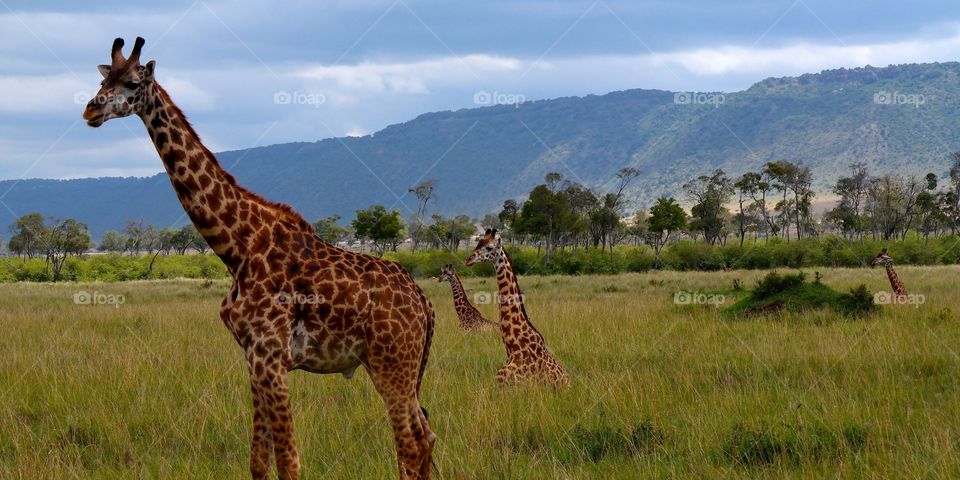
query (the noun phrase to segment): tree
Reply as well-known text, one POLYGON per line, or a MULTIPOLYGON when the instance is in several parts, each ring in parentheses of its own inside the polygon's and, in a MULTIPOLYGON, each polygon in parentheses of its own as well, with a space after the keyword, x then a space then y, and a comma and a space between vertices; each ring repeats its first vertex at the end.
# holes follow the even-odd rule
POLYGON ((188 249, 195 249, 198 253, 204 251, 207 247, 206 241, 192 224, 186 224, 180 228, 175 232, 170 240, 171 246, 177 253, 181 255, 185 254, 188 249))
POLYGON ((771 185, 772 189, 782 193, 782 200, 775 205, 774 210, 779 212, 779 216, 780 220, 779 225, 782 230, 783 235, 789 243, 790 236, 789 232, 793 204, 788 199, 788 194, 790 190, 791 178, 795 175, 796 169, 796 165, 786 160, 778 160, 780 161, 768 163, 764 169, 764 174, 772 180, 771 185))
POLYGON ((49 234, 43 215, 35 212, 20 217, 11 227, 11 237, 9 241, 8 248, 11 252, 25 257, 29 259, 39 256, 47 247, 46 242, 49 234))
POLYGON ((346 227, 342 227, 338 224, 342 217, 336 214, 316 221, 313 225, 315 231, 320 239, 327 243, 335 245, 346 237, 349 232, 346 227))
POLYGON ((54 281, 59 281, 63 265, 71 255, 78 256, 84 253, 91 247, 92 241, 86 224, 72 219, 53 220, 51 225, 47 230, 49 237, 44 243, 46 260, 52 271, 54 281))
POLYGON ((412 248, 415 252, 419 245, 420 233, 424 228, 425 224, 424 220, 429 202, 433 197, 437 182, 435 179, 425 179, 407 191, 413 193, 418 201, 418 209, 411 224, 411 237, 413 241, 412 248))
POLYGON ((108 230, 103 233, 98 249, 98 250, 106 252, 117 253, 123 253, 126 249, 127 241, 127 237, 115 230, 108 230))
POLYGON ((873 232, 884 240, 889 240, 901 235, 905 236, 919 210, 917 204, 917 197, 923 190, 925 183, 914 177, 907 177, 889 174, 872 179, 869 185, 865 210, 873 232))
POLYGON ((724 206, 730 199, 734 192, 734 186, 723 170, 719 169, 709 176, 703 175, 694 180, 683 185, 683 189, 687 193, 688 199, 692 202, 691 213, 693 220, 690 225, 690 229, 701 231, 706 241, 712 244, 719 242, 724 235, 724 229, 727 217, 729 213, 724 206))
POLYGON ((670 239, 671 234, 681 230, 687 226, 686 215, 683 209, 673 198, 664 197, 660 197, 657 202, 650 210, 650 215, 648 221, 648 228, 647 241, 653 246, 655 253, 655 260, 658 267, 660 264, 660 254, 663 247, 670 239))
POLYGON ((518 233, 528 234, 541 236, 545 241, 545 249, 544 264, 548 264, 552 253, 556 246, 560 232, 564 232, 568 222, 572 220, 571 210, 568 198, 559 191, 557 184, 561 178, 559 174, 552 173, 547 175, 547 183, 536 186, 530 193, 527 200, 520 209, 518 233))
POLYGON ((361 252, 363 248, 363 241, 368 240, 372 242, 374 248, 381 257, 389 249, 395 250, 403 238, 404 226, 399 210, 388 211, 381 205, 374 205, 367 209, 356 211, 356 218, 352 223, 356 236, 361 239, 361 252))
POLYGON ((860 236, 863 232, 866 225, 862 213, 862 203, 867 192, 870 179, 865 164, 857 162, 850 165, 851 175, 839 178, 833 188, 833 193, 840 196, 840 200, 835 208, 828 212, 825 218, 838 226, 845 236, 860 236))
POLYGON ((755 198, 759 191, 761 180, 761 175, 755 172, 746 172, 734 183, 738 196, 738 211, 734 218, 738 231, 740 246, 743 246, 747 231, 761 222, 757 214, 760 210, 756 206, 755 198))
POLYGON ((473 220, 468 216, 464 215, 460 215, 450 218, 445 218, 438 214, 434 214, 432 217, 433 222, 429 229, 436 240, 435 246, 445 248, 452 252, 456 252, 461 241, 469 239, 475 233, 476 228, 473 220))

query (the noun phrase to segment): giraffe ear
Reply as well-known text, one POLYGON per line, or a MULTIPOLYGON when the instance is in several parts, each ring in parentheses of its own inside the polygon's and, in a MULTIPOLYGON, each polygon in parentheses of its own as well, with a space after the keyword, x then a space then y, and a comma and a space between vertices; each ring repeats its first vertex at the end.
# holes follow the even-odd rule
POLYGON ((108 77, 112 69, 111 65, 102 64, 97 66, 98 70, 103 77, 104 79, 108 77))
POLYGON ((155 65, 156 64, 155 60, 152 60, 147 62, 147 63, 144 67, 144 74, 143 81, 152 81, 154 77, 155 65))

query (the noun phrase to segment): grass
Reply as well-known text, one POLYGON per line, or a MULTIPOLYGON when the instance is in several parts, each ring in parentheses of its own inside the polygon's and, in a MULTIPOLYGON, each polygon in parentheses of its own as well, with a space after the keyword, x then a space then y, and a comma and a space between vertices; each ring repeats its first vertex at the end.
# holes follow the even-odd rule
MULTIPOLYGON (((844 317, 829 308, 735 321, 713 306, 676 306, 672 299, 677 291, 725 291, 737 280, 751 287, 767 272, 671 272, 581 277, 522 277, 528 312, 572 377, 573 387, 560 393, 540 386, 496 387, 492 377, 505 355, 496 332, 465 334, 457 329, 448 285, 422 282, 438 313, 438 327, 422 395, 437 436, 436 463, 444 479, 580 478, 956 478, 960 473, 960 331, 954 311, 960 303, 960 267, 897 267, 910 291, 926 295, 920 306, 885 305, 867 318, 844 317)), ((251 401, 241 352, 216 315, 226 281, 170 280, 114 283, 0 284, 0 478, 246 478, 251 401), (123 298, 119 306, 73 304, 73 295, 82 290, 123 298)), ((393 478, 395 474, 391 433, 380 401, 364 372, 351 379, 294 372, 291 378, 297 437, 306 478, 393 478)), ((818 269, 829 286, 845 292, 863 282, 871 292, 890 289, 881 269, 818 269)), ((464 281, 473 293, 494 290, 493 279, 475 278, 464 281)), ((484 314, 495 319, 494 305, 479 305, 484 314)))

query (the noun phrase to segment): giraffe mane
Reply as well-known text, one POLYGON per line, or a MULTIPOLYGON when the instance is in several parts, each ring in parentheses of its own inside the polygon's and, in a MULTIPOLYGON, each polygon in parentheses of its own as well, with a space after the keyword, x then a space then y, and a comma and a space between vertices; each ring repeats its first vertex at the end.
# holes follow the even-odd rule
MULTIPOLYGON (((237 191, 260 204, 276 210, 280 214, 287 217, 287 220, 308 230, 312 231, 314 227, 288 204, 271 201, 239 184, 234 175, 222 168, 224 182, 237 189, 237 191)), ((185 113, 181 110, 162 86, 158 82, 153 82, 158 94, 164 102, 183 122, 183 128, 196 138, 204 154, 210 157, 218 164, 220 164, 216 157, 206 146, 189 121, 185 113)))

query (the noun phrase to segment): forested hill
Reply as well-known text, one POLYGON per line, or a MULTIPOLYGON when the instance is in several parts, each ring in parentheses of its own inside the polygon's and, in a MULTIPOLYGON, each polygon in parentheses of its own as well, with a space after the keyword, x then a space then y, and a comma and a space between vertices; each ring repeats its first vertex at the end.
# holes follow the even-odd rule
MULTIPOLYGON (((273 200, 290 203, 310 220, 335 213, 351 219, 355 210, 377 204, 400 209, 406 217, 417 207, 407 189, 425 177, 439 180, 434 209, 444 214, 465 213, 478 216, 498 209, 504 199, 521 197, 550 170, 603 191, 619 168, 632 164, 643 172, 631 187, 632 207, 644 207, 661 194, 679 194, 681 183, 719 167, 734 175, 772 160, 785 159, 813 166, 817 190, 824 193, 850 162, 863 161, 875 172, 945 174, 947 153, 960 149, 958 62, 831 70, 797 77, 768 78, 741 92, 694 95, 655 90, 635 90, 425 114, 364 137, 336 138, 310 143, 285 144, 217 154, 243 184, 273 200)), ((88 223, 95 238, 105 229, 120 229, 128 218, 142 218, 161 227, 185 219, 165 174, 147 178, 112 178, 69 180, 0 181, 0 191, 10 190, 2 200, 16 213, 38 211, 47 215, 76 218, 88 223)), ((0 223, 11 224, 15 218, 4 208, 0 223)))

